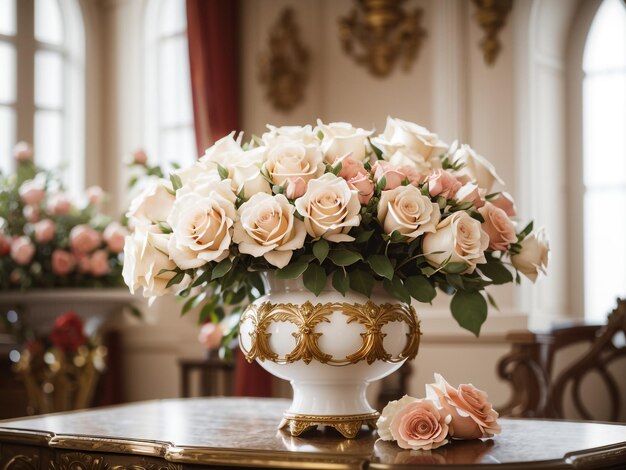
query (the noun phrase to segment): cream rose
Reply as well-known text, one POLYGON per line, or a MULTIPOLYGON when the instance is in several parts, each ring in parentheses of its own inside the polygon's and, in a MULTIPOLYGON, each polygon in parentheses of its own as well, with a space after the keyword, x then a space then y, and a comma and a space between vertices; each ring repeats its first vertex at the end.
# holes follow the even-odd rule
POLYGON ((480 188, 474 183, 469 182, 464 184, 461 188, 459 188, 454 197, 459 203, 472 202, 475 208, 479 208, 484 206, 485 202, 484 198, 486 191, 480 188))
POLYGON ((210 261, 220 261, 228 256, 231 239, 232 228, 237 217, 237 213, 234 205, 236 197, 232 190, 230 179, 217 181, 209 186, 204 186, 193 191, 184 187, 179 190, 171 212, 166 220, 173 232, 168 244, 168 248, 171 259, 182 269, 196 268, 210 261))
POLYGON ((244 152, 241 146, 242 133, 235 139, 236 132, 234 131, 228 135, 220 139, 207 149, 204 154, 199 160, 199 163, 210 169, 217 168, 218 164, 226 168, 231 161, 239 159, 244 152))
POLYGON ((543 229, 528 235, 521 243, 521 249, 520 253, 511 257, 512 265, 519 271, 527 277, 533 282, 535 282, 540 273, 546 274, 548 265, 549 255, 549 244, 547 238, 543 229))
POLYGON ((239 208, 239 219, 235 224, 233 238, 234 242, 238 244, 239 251, 257 257, 263 256, 268 262, 278 268, 282 268, 288 264, 292 256, 293 251, 302 247, 306 236, 306 230, 303 222, 294 217, 295 207, 281 194, 274 196, 259 192, 239 208))
POLYGON ((469 266, 464 273, 473 273, 477 264, 487 263, 483 252, 487 249, 489 242, 489 236, 482 230, 480 221, 474 219, 465 212, 455 212, 437 225, 435 233, 429 233, 424 236, 422 248, 427 261, 433 266, 438 267, 447 260, 451 262, 464 262, 469 266))
POLYGON ((497 174, 493 165, 485 158, 477 153, 467 144, 463 144, 452 154, 452 160, 455 164, 462 163, 463 167, 456 173, 459 179, 474 182, 481 188, 485 189, 488 193, 491 191, 495 182, 504 183, 497 174))
POLYGON ((298 143, 306 145, 319 143, 319 141, 315 134, 311 125, 299 126, 287 126, 277 127, 270 125, 266 125, 269 131, 263 134, 261 139, 264 145, 272 147, 282 143, 298 143))
POLYGON ((155 224, 166 220, 171 211, 175 201, 175 197, 167 190, 165 185, 169 184, 164 180, 153 179, 149 183, 138 196, 133 199, 126 215, 128 217, 131 228, 138 225, 155 224))
POLYGON ((478 210, 483 217, 485 221, 482 225, 482 227, 489 237, 489 249, 496 251, 504 251, 508 249, 511 244, 517 242, 517 237, 514 223, 510 220, 505 211, 488 202, 478 210))
POLYGON ((234 189, 237 194, 243 190, 244 198, 249 198, 258 193, 266 193, 271 194, 271 186, 261 172, 262 165, 265 160, 265 155, 267 151, 265 147, 257 147, 244 152, 236 159, 229 163, 226 167, 229 172, 229 176, 232 180, 234 189))
POLYGON ((421 193, 417 187, 410 185, 400 186, 390 191, 382 191, 378 207, 378 218, 386 234, 391 234, 394 230, 407 237, 411 241, 426 232, 435 232, 441 216, 439 206, 421 193))
POLYGON ((360 224, 360 204, 357 191, 351 190, 345 180, 328 172, 319 178, 309 181, 307 190, 303 196, 295 201, 296 208, 303 218, 307 232, 314 238, 322 237, 332 242, 353 241, 353 237, 347 235, 351 228, 360 224))
POLYGON ((297 143, 281 143, 269 150, 265 167, 270 177, 275 184, 280 186, 286 183, 289 179, 299 177, 308 182, 310 180, 322 174, 324 170, 321 150, 316 146, 297 143))
POLYGON ((337 122, 326 124, 318 119, 318 129, 323 135, 321 146, 325 162, 333 165, 337 160, 349 155, 353 158, 359 161, 363 161, 367 160, 370 150, 368 139, 374 131, 369 131, 359 128, 355 128, 351 124, 343 122, 337 122))

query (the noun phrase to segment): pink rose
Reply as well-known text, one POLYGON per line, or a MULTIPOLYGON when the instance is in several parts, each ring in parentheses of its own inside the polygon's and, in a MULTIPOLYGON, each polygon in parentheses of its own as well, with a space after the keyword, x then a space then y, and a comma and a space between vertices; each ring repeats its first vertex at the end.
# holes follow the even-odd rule
POLYGON ((41 202, 45 196, 45 179, 37 178, 32 180, 28 180, 23 183, 22 184, 19 189, 19 194, 23 202, 28 205, 35 206, 41 202))
POLYGON ((427 384, 427 395, 436 396, 443 409, 453 417, 450 426, 450 431, 453 438, 468 439, 492 437, 501 432, 501 427, 497 422, 498 414, 487 400, 487 394, 470 384, 462 384, 456 389, 449 384, 440 374, 435 374, 436 384, 427 384))
POLYGON ((69 213, 72 208, 72 204, 70 198, 64 193, 55 193, 48 198, 47 206, 48 210, 54 215, 65 215, 69 213))
POLYGON ((95 185, 86 189, 86 194, 90 205, 98 205, 103 201, 105 194, 103 190, 100 186, 95 185))
POLYGON ((514 201, 512 197, 509 193, 505 192, 500 192, 497 196, 490 200, 493 205, 503 210, 510 217, 516 217, 516 210, 514 201))
POLYGON ((35 247, 28 236, 21 236, 15 239, 14 239, 11 245, 11 257, 17 264, 22 265, 26 265, 30 263, 35 253, 35 247))
POLYGON ((488 202, 482 208, 478 209, 485 221, 482 225, 482 229, 486 232, 489 237, 489 249, 496 251, 503 251, 508 249, 511 244, 517 242, 517 237, 514 223, 510 220, 505 211, 488 202))
POLYGON ((89 255, 85 254, 76 253, 75 256, 76 259, 79 272, 83 274, 91 274, 91 263, 89 255))
POLYGON ((454 197, 460 203, 468 202, 472 202, 475 208, 479 208, 484 206, 485 202, 483 198, 485 191, 484 189, 480 189, 476 184, 469 182, 463 185, 456 193, 454 197))
POLYGON ((419 172, 416 168, 406 165, 405 165, 398 168, 398 172, 399 171, 404 174, 409 181, 409 183, 416 186, 422 183, 426 176, 419 172))
POLYGON ((33 151, 31 145, 23 141, 16 144, 13 149, 14 158, 19 162, 27 162, 32 160, 33 151))
POLYGON ((349 154, 341 159, 340 160, 342 166, 339 176, 347 181, 354 177, 360 173, 366 173, 365 167, 362 162, 352 157, 351 154, 349 154))
POLYGON ((34 227, 35 240, 39 243, 48 243, 53 239, 55 232, 56 227, 54 222, 50 219, 43 219, 35 224, 34 227))
POLYGON ((96 250, 89 258, 89 271, 93 276, 100 277, 104 276, 110 272, 110 267, 109 262, 108 255, 107 251, 103 250, 96 250))
POLYGON ((40 212, 39 207, 30 205, 28 205, 23 208, 23 214, 27 221, 31 223, 35 223, 39 220, 40 216, 40 212))
POLYGON ((428 450, 435 449, 446 444, 451 416, 438 409, 434 401, 425 399, 421 399, 406 405, 398 411, 391 421, 389 428, 392 436, 397 442, 398 446, 405 449, 420 450, 428 450))
POLYGON ((374 193, 374 184, 371 180, 369 176, 366 172, 359 172, 354 176, 347 181, 350 188, 351 189, 358 191, 358 195, 359 201, 362 205, 368 204, 374 193))
POLYGON ((198 341, 208 350, 213 350, 218 348, 224 335, 223 327, 219 324, 209 323, 205 323, 201 328, 200 332, 198 336, 198 341))
POLYGON ((123 251, 125 242, 125 238, 128 232, 122 225, 117 222, 111 222, 106 228, 103 233, 103 238, 107 245, 110 251, 114 253, 119 253, 123 251))
POLYGON ((406 175, 400 171, 390 163, 382 160, 377 160, 374 164, 371 171, 374 177, 374 181, 377 183, 385 176, 386 184, 383 190, 390 190, 399 187, 405 179, 406 175))
POLYGON ((53 251, 51 258, 52 269, 54 273, 60 276, 66 275, 74 269, 76 265, 76 260, 74 256, 66 250, 57 249, 53 251))
POLYGON ((292 199, 296 199, 300 197, 305 193, 307 188, 307 184, 306 180, 299 176, 297 177, 291 177, 287 180, 287 184, 285 190, 285 194, 287 198, 292 199))
POLYGON ((133 163, 135 164, 142 165, 146 165, 148 158, 146 152, 142 149, 137 149, 133 154, 133 163))
POLYGON ((429 192, 431 197, 438 196, 442 196, 448 199, 453 198, 457 191, 461 188, 462 184, 458 181, 456 177, 449 172, 441 169, 437 169, 427 176, 425 180, 428 184, 429 192))
POLYGON ((89 253, 99 247, 102 241, 100 233, 87 225, 78 225, 72 228, 70 232, 70 245, 73 251, 80 254, 84 254, 89 253))

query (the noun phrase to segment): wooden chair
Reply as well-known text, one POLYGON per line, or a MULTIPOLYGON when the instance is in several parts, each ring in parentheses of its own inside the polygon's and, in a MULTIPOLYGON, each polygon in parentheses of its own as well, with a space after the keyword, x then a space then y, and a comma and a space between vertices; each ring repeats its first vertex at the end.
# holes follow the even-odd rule
POLYGON ((577 325, 555 328, 550 333, 538 334, 527 332, 512 333, 508 337, 513 349, 498 363, 498 373, 501 378, 512 383, 513 394, 509 403, 499 410, 503 416, 511 416, 549 418, 565 418, 564 403, 568 397, 572 400, 574 410, 584 419, 593 419, 592 414, 584 404, 581 391, 583 380, 593 371, 600 377, 610 396, 610 419, 617 422, 620 418, 622 393, 618 381, 608 368, 616 360, 626 356, 626 345, 618 346, 615 342, 616 335, 626 333, 626 300, 618 300, 617 308, 610 314, 606 325, 577 325), (554 371, 555 356, 565 348, 576 344, 587 345, 585 352, 581 357, 561 371, 554 371))

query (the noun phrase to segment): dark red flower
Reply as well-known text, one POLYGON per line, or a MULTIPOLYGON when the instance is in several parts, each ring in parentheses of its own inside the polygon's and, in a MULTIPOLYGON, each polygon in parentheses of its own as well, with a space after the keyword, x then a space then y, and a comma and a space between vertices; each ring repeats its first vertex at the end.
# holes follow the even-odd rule
POLYGON ((58 317, 55 321, 52 332, 50 336, 52 343, 55 347, 67 352, 73 352, 86 343, 87 339, 84 332, 83 326, 83 322, 79 316, 74 312, 68 312, 58 317))

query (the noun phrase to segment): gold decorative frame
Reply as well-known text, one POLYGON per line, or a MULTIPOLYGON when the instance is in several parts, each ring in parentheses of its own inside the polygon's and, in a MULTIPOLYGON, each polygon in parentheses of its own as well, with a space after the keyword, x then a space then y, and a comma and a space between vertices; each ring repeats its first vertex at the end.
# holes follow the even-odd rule
POLYGON ((242 315, 240 323, 250 319, 254 327, 250 333, 251 343, 249 350, 242 350, 247 361, 251 362, 257 359, 261 361, 267 360, 279 364, 289 364, 301 360, 307 364, 314 360, 334 366, 344 366, 365 360, 369 365, 378 360, 386 362, 396 363, 415 358, 418 352, 421 332, 414 308, 404 304, 379 304, 369 301, 364 304, 337 303, 313 304, 308 300, 303 305, 265 302, 259 305, 252 304, 242 315), (319 346, 318 341, 323 334, 315 331, 317 325, 323 322, 330 322, 329 316, 338 311, 348 317, 347 323, 357 322, 365 326, 366 331, 360 335, 364 341, 358 350, 344 358, 337 359, 322 351, 319 346), (298 329, 293 335, 297 341, 294 349, 282 358, 271 349, 269 342, 271 334, 266 331, 270 323, 282 321, 293 323, 298 329), (385 350, 383 341, 386 335, 382 329, 388 322, 403 321, 409 326, 406 345, 400 354, 394 357, 385 350))
POLYGON ((477 10, 474 16, 478 24, 483 30, 485 35, 480 44, 485 61, 489 66, 494 64, 501 50, 501 43, 498 37, 499 33, 506 23, 506 20, 513 6, 513 0, 472 0, 476 6, 477 10))

